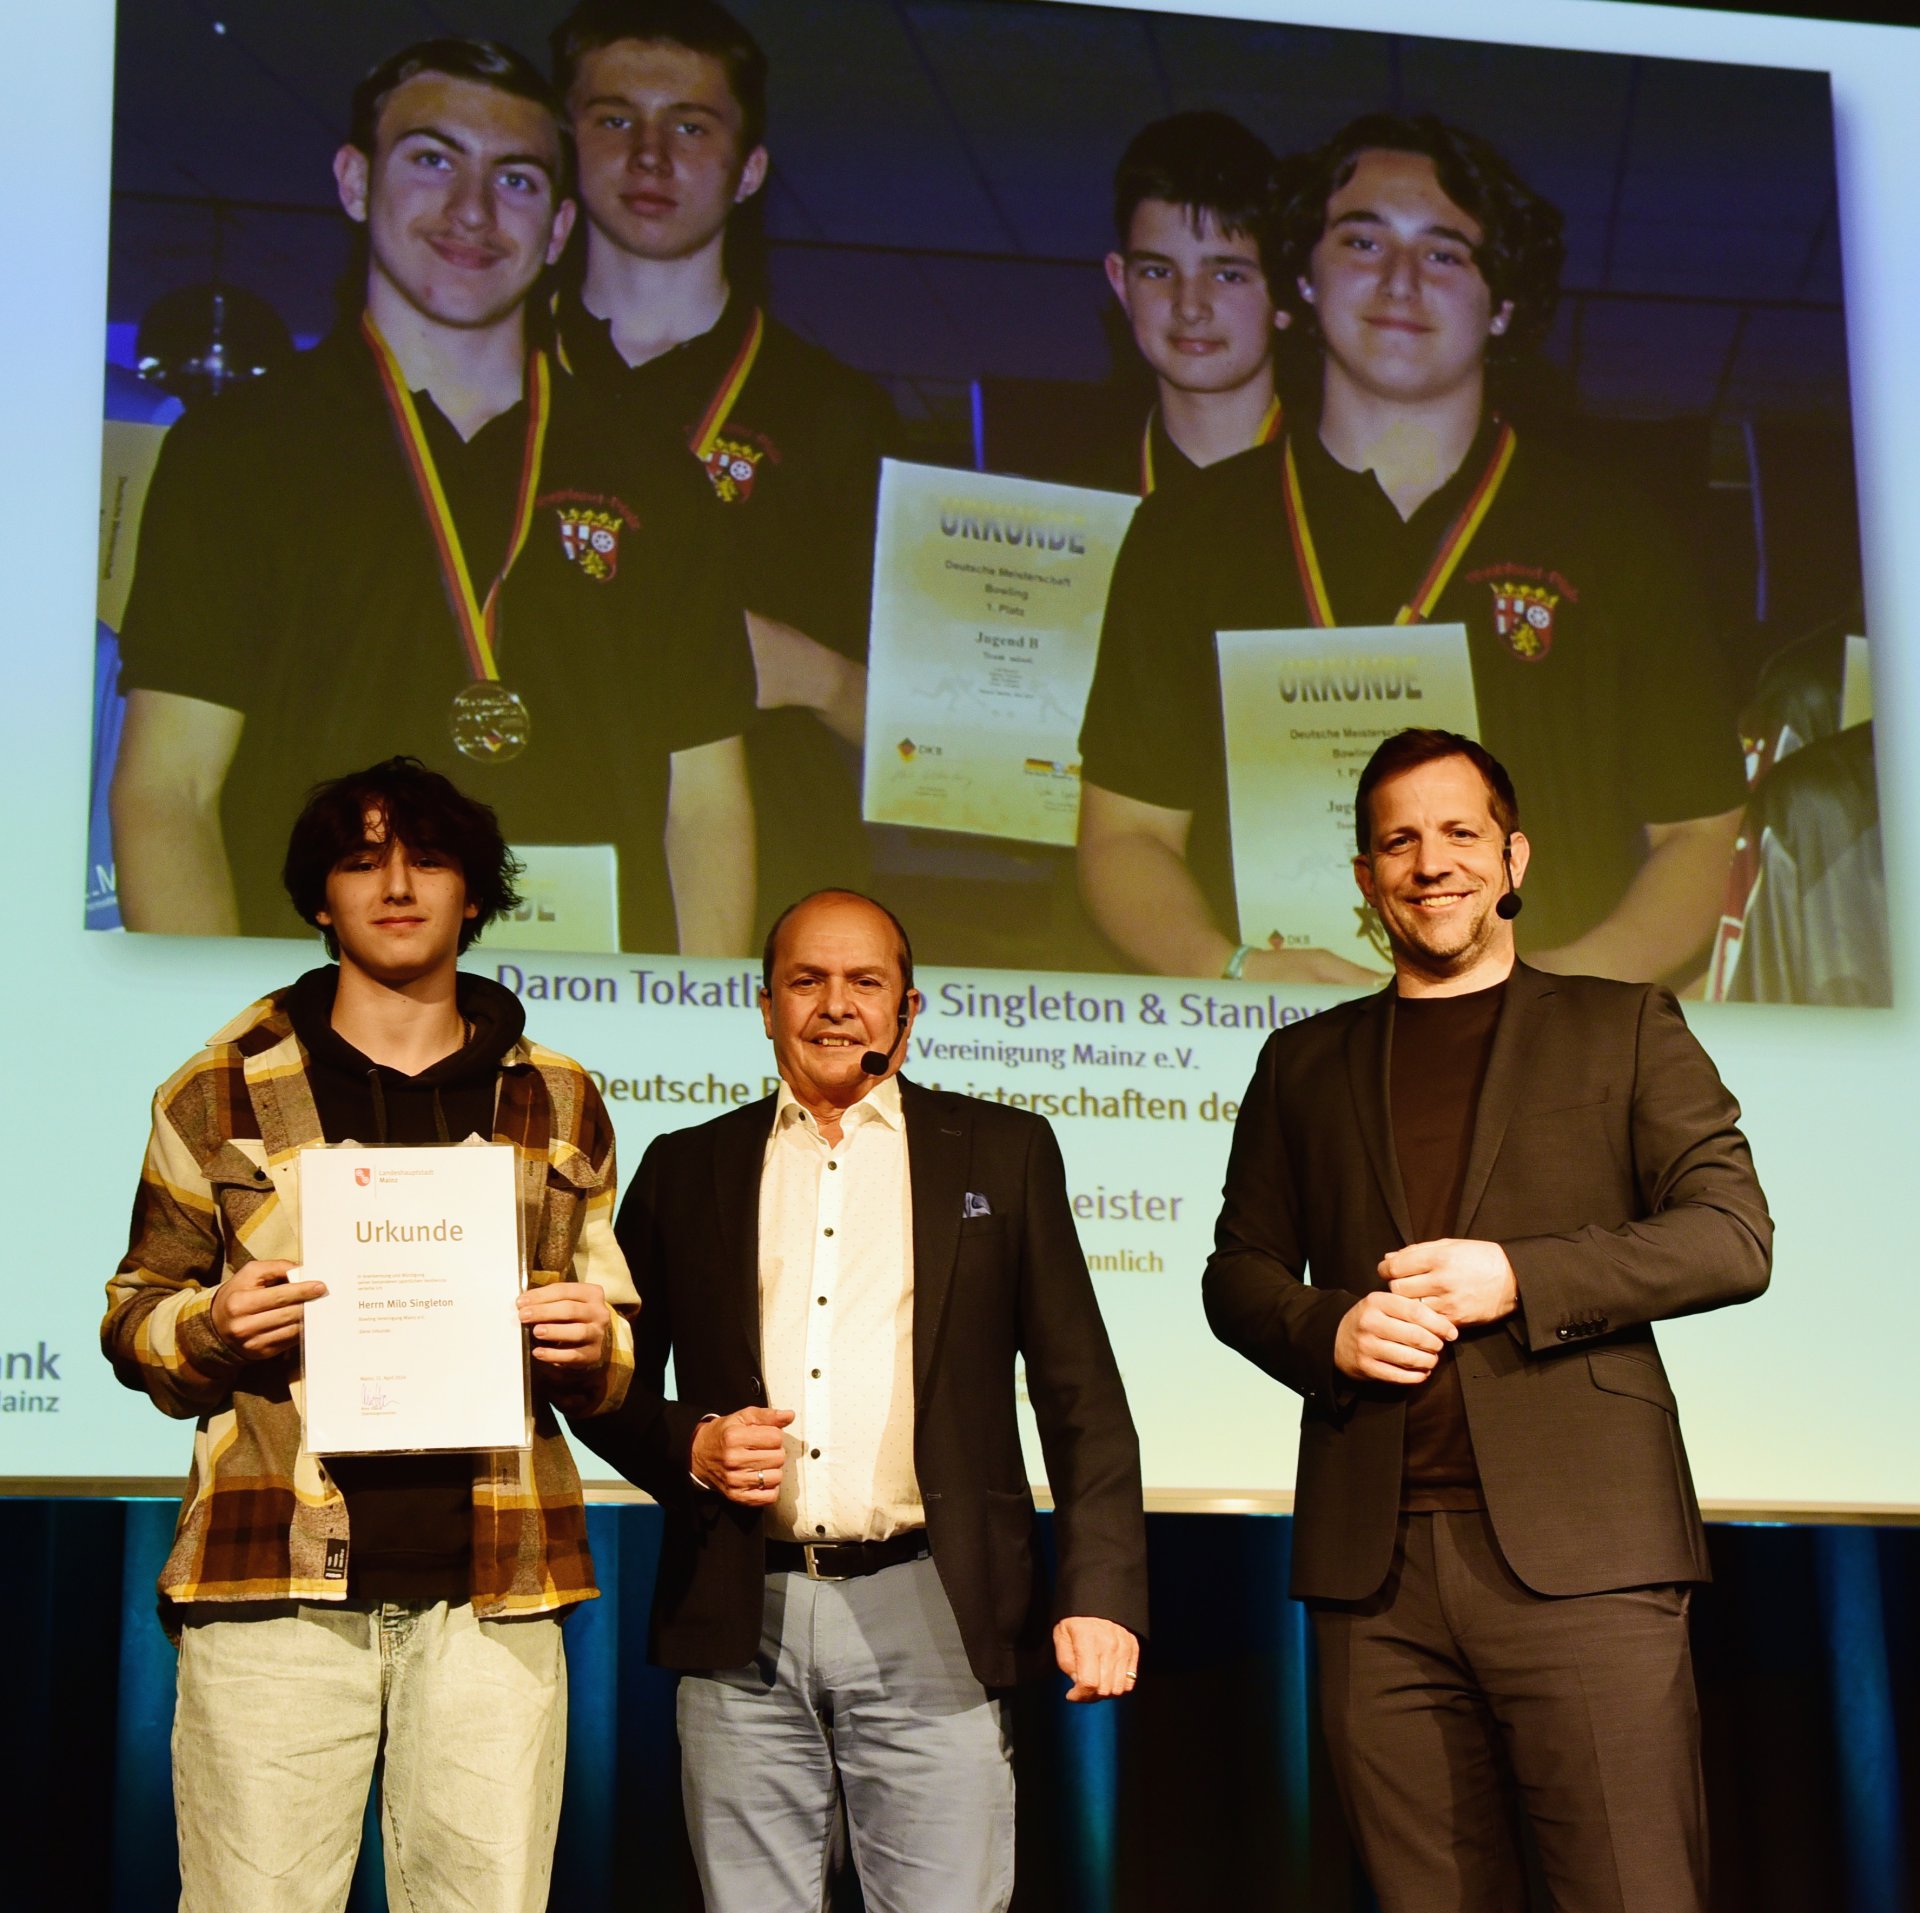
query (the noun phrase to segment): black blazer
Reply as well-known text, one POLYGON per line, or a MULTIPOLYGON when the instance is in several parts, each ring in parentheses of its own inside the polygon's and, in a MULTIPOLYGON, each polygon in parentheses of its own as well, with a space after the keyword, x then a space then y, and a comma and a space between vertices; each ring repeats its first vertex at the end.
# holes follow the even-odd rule
MULTIPOLYGON (((1769 1281, 1771 1225, 1732 1100, 1667 990, 1582 977, 1553 977, 1518 964, 1511 975, 1480 1098, 1454 1236, 1501 1242, 1516 1272, 1520 1306, 1511 1319, 1464 1332, 1454 1348, 1489 1517, 1510 1566, 1535 1591, 1553 1596, 1708 1578, 1705 1542, 1673 1401, 1650 1323, 1758 1296, 1769 1281)), ((1292 1591, 1305 1598, 1363 1599, 1380 1587, 1390 1564, 1401 1491, 1405 1408, 1397 1385, 1354 1383, 1333 1369, 1334 1334, 1355 1296, 1380 1287, 1376 1263, 1409 1240, 1410 1224, 1392 1141, 1387 1074, 1395 1003, 1392 989, 1277 1031, 1265 1044, 1239 1116, 1204 1294, 1214 1333, 1304 1397, 1296 1496, 1292 1591)))
MULTIPOLYGON (((1146 1634, 1145 1538, 1137 1439, 1071 1217, 1059 1147, 1043 1118, 1012 1108, 901 1081, 913 1214, 915 1460, 933 1556, 977 1677, 994 1688, 1052 1667, 1051 1620, 1089 1614, 1146 1634), (1059 1576, 1049 1609, 1015 1414, 1015 1363, 1022 1357, 1054 1502, 1059 1576), (991 1213, 962 1219, 966 1194, 983 1196, 991 1213)), ((701 1416, 766 1403, 759 1335, 758 1190, 776 1100, 770 1098, 654 1140, 621 1207, 615 1228, 640 1294, 634 1380, 620 1411, 575 1422, 573 1434, 664 1505, 666 1525, 651 1626, 652 1658, 678 1670, 731 1667, 750 1662, 759 1645, 765 1566, 763 1514, 701 1489, 687 1474, 692 1435, 701 1416), (676 1399, 662 1397, 668 1353, 675 1364, 676 1399)))

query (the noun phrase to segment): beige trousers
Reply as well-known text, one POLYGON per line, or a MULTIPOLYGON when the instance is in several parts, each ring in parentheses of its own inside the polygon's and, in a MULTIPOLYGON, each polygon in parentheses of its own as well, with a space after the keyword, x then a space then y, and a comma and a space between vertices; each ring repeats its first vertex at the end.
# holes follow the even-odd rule
POLYGON ((479 1621, 469 1604, 266 1604, 195 1606, 183 1631, 173 1734, 173 1778, 184 1913, 335 1913, 350 1891, 370 1782, 381 1762, 381 1825, 389 1906, 401 1913, 535 1913, 547 1903, 565 1757, 566 1687, 560 1624, 554 1616, 479 1621))

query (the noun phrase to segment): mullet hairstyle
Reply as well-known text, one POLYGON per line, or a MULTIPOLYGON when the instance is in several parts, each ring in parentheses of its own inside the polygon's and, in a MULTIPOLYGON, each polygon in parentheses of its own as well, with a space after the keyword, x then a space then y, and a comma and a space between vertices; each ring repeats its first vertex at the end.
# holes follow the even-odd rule
POLYGON ((1150 123, 1132 138, 1113 175, 1114 221, 1120 251, 1127 251, 1133 217, 1143 202, 1156 199, 1182 208, 1195 231, 1208 214, 1223 234, 1248 236, 1254 243, 1272 297, 1278 300, 1283 290, 1275 224, 1282 188, 1282 165, 1268 146, 1238 119, 1219 111, 1193 109, 1150 123))
POLYGON ((755 37, 716 0, 580 0, 549 36, 553 82, 563 104, 569 100, 585 55, 623 41, 669 44, 716 59, 725 71, 730 90, 741 113, 741 158, 765 142, 768 60, 755 37))
POLYGON ((553 182, 555 206, 573 193, 574 147, 571 126, 555 90, 528 57, 499 42, 448 36, 413 43, 382 60, 355 87, 351 100, 348 143, 373 160, 380 114, 390 96, 409 80, 427 72, 488 86, 535 104, 545 112, 558 131, 559 168, 553 182))
POLYGON ((412 756, 395 756, 367 769, 315 785, 292 829, 281 878, 298 915, 321 932, 329 957, 339 958, 339 942, 332 927, 318 924, 318 913, 326 907, 326 881, 341 860, 368 845, 367 812, 377 812, 384 827, 383 839, 444 856, 460 870, 476 914, 463 922, 458 948, 463 954, 489 924, 517 908, 521 899, 515 884, 522 868, 505 843, 492 808, 462 793, 451 781, 412 756))
MULTIPOLYGON (((1352 179, 1362 152, 1380 150, 1422 155, 1432 160, 1441 190, 1481 226, 1483 237, 1473 256, 1496 307, 1511 300, 1514 314, 1504 334, 1488 338, 1487 360, 1494 363, 1523 357, 1543 339, 1556 309, 1565 250, 1561 209, 1531 189, 1490 143, 1433 115, 1375 113, 1351 121, 1305 159, 1280 215, 1280 252, 1288 286, 1311 276, 1311 254, 1324 234, 1330 198, 1352 179)), ((1304 303, 1305 337, 1320 337, 1311 303, 1304 303)))
POLYGON ((1424 764, 1455 756, 1466 758, 1480 774, 1486 786, 1491 814, 1505 839, 1519 827, 1519 807, 1511 777, 1503 765, 1477 741, 1465 735, 1437 729, 1409 728, 1388 737, 1377 747, 1362 772, 1355 792, 1355 826, 1358 854, 1364 858, 1371 854, 1371 799, 1378 785, 1424 764))
POLYGON ((913 958, 909 936, 902 922, 888 907, 864 893, 840 887, 827 887, 809 893, 787 906, 775 920, 766 937, 762 958, 762 993, 770 996, 773 971, 780 934, 792 917, 806 906, 823 899, 836 898, 863 903, 880 912, 891 925, 897 940, 896 956, 902 973, 902 1007, 913 986, 913 958))

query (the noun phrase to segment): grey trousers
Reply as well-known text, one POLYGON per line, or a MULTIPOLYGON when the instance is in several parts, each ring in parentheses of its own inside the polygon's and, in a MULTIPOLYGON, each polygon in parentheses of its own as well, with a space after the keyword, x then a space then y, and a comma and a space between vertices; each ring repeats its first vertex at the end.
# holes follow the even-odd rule
POLYGON ((849 1841, 870 1913, 1003 1913, 1011 1897, 1014 1867, 1014 1800, 1010 1748, 1000 1704, 974 1677, 931 1558, 843 1582, 814 1582, 795 1572, 768 1575, 759 1656, 746 1667, 683 1675, 676 1699, 688 1827, 708 1913, 816 1913, 825 1904, 839 1799, 844 1794, 849 1841))
POLYGON ((1698 1716, 1687 1629, 1688 1589, 1662 1586, 1555 1599, 1534 1594, 1507 1567, 1483 1512, 1402 1515, 1392 1568, 1380 1592, 1363 1603, 1314 1603, 1323 1724, 1348 1819, 1384 1913, 1526 1913, 1520 1837, 1525 1816, 1557 1913, 1705 1913, 1706 1843, 1698 1716))

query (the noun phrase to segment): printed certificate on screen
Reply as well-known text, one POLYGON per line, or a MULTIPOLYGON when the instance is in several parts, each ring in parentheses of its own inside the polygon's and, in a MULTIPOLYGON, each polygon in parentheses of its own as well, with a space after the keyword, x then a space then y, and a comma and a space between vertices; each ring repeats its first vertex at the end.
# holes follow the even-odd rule
POLYGON ((1113 564, 1138 500, 1124 494, 887 461, 882 476, 872 621, 863 808, 868 820, 1060 845, 1075 841, 1080 789, 1078 742, 1113 564))
POLYGON ((1385 968, 1385 952, 1373 913, 1362 905, 1353 879, 1355 784, 1381 740, 1412 724, 1478 736, 1477 709, 1464 625, 1219 632, 1217 640, 1226 744, 1232 853, 1241 939, 1257 947, 1326 950, 1370 967, 1385 968))

